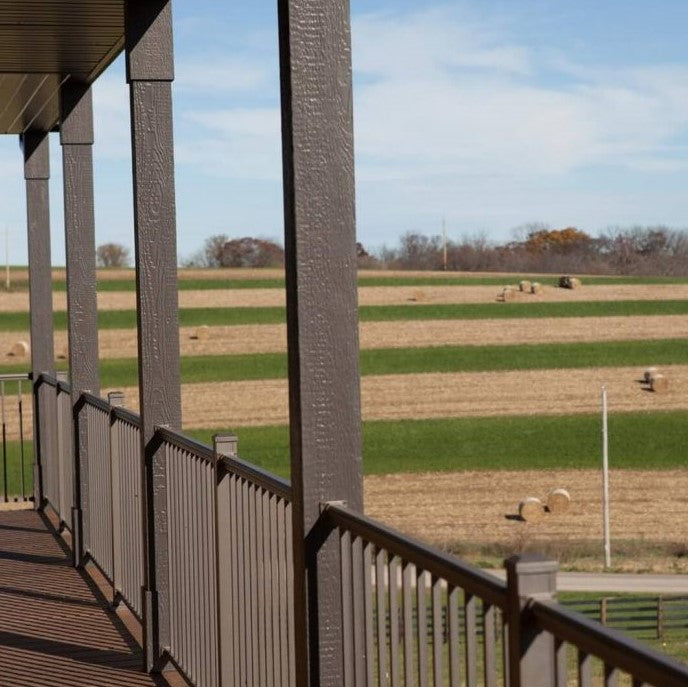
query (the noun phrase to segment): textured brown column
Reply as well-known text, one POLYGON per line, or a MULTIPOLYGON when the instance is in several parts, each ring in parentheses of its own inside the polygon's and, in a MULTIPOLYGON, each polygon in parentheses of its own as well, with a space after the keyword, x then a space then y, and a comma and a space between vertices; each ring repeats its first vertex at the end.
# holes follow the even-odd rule
POLYGON ((127 0, 125 6, 125 43, 128 81, 130 88, 133 169, 140 407, 142 422, 142 454, 144 458, 144 566, 146 580, 144 592, 144 646, 147 670, 158 670, 160 655, 169 642, 168 581, 166 538, 167 521, 165 461, 164 451, 155 451, 153 440, 156 425, 166 425, 178 430, 181 425, 175 201, 173 157, 171 82, 174 78, 173 65, 171 3, 167 0, 127 0))
POLYGON ((349 3, 345 1, 283 0, 278 1, 281 73, 290 416, 295 582, 295 623, 297 684, 342 685, 342 620, 338 537, 319 532, 318 522, 321 502, 341 499, 352 509, 362 510, 360 395, 358 355, 350 28, 349 3))
MULTIPOLYGON (((69 81, 62 89, 60 139, 62 147, 64 199, 69 362, 72 406, 75 407, 82 392, 86 391, 99 395, 98 340, 95 258, 95 234, 92 155, 93 129, 92 95, 89 85, 69 81)), ((77 423, 74 445, 74 489, 72 518, 73 528, 73 563, 81 566, 84 551, 88 548, 88 517, 83 518, 83 510, 88 501, 87 427, 77 423)))
MULTIPOLYGON (((24 172, 26 187, 29 275, 31 360, 31 369, 34 381, 43 373, 54 375, 54 356, 52 290, 50 239, 49 180, 49 135, 44 132, 28 132, 21 137, 24 160, 24 172)), ((51 413, 47 399, 39 401, 43 397, 39 388, 38 395, 34 393, 34 501, 36 509, 42 507, 43 501, 42 476, 42 463, 51 452, 51 436, 50 427, 54 425, 55 419, 51 413)))

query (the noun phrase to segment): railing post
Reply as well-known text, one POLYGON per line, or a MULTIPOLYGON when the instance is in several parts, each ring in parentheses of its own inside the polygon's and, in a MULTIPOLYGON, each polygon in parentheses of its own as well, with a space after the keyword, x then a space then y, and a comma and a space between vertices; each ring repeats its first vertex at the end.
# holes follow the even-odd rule
POLYGON ((167 477, 165 452, 155 445, 155 430, 157 426, 181 427, 181 402, 178 313, 176 233, 173 149, 171 83, 174 79, 171 0, 125 0, 125 47, 127 80, 130 93, 136 270, 140 413, 141 419, 144 582, 143 597, 144 618, 143 627, 145 668, 150 672, 161 670, 169 642, 167 531, 167 477))
POLYGON ((549 634, 538 629, 529 607, 529 600, 534 598, 540 601, 556 600, 556 583, 557 563, 537 554, 515 555, 505 561, 507 576, 507 602, 509 687, 551 687, 555 686, 556 672, 554 638, 549 634))
POLYGON ((228 574, 232 569, 232 561, 237 554, 232 548, 232 542, 230 533, 231 519, 230 486, 229 488, 230 475, 218 457, 223 455, 236 458, 238 451, 238 437, 234 434, 216 434, 212 436, 216 462, 215 474, 216 482, 215 486, 216 490, 214 504, 216 560, 216 588, 217 608, 218 664, 219 687, 228 687, 234 683, 235 661, 239 660, 233 653, 232 605, 231 584, 228 574))
POLYGON ((357 301, 350 18, 349 2, 317 2, 313 0, 278 0, 285 225, 285 272, 286 278, 293 534, 295 646, 295 684, 303 685, 341 686, 344 662, 340 546, 337 533, 323 531, 319 508, 326 501, 346 501, 352 510, 362 511, 362 455, 357 301))
POLYGON ((233 457, 238 456, 238 435, 231 433, 225 434, 216 434, 212 436, 214 449, 217 454, 233 457))
MULTIPOLYGON (((118 603, 121 592, 122 566, 122 526, 121 503, 120 466, 120 456, 119 433, 115 426, 113 413, 110 417, 110 454, 109 458, 111 474, 112 542, 113 580, 113 587, 114 591, 113 604, 118 603)), ((125 398, 124 393, 120 391, 108 392, 108 402, 112 408, 123 407, 125 398)), ((127 552, 127 555, 137 555, 139 552, 127 552)))
POLYGON ((45 132, 28 132, 20 137, 24 160, 24 175, 26 182, 30 317, 31 365, 34 393, 34 507, 41 510, 44 501, 43 480, 43 463, 51 453, 51 441, 50 430, 51 414, 49 408, 44 408, 41 390, 35 386, 42 373, 54 374, 54 346, 52 322, 52 282, 50 244, 49 177, 49 134, 45 132))
POLYGON ((73 441, 72 518, 73 561, 76 566, 82 565, 84 548, 88 540, 88 513, 84 519, 84 504, 88 504, 88 422, 78 422, 77 407, 82 393, 86 391, 97 396, 100 390, 99 369, 95 258, 95 233, 92 148, 94 136, 93 129, 92 94, 89 85, 70 79, 60 90, 60 140, 62 151, 64 202, 64 213, 69 360, 71 383, 71 401, 73 417, 73 441))
MULTIPOLYGON (((71 504, 66 506, 67 495, 63 493, 64 483, 64 472, 66 468, 67 457, 65 454, 65 432, 69 430, 62 424, 62 418, 61 397, 63 393, 58 385, 55 391, 55 411, 56 433, 57 465, 58 465, 57 476, 58 500, 57 507, 61 529, 65 524, 66 518, 66 514, 71 508, 71 504)), ((68 373, 64 371, 56 371, 56 380, 59 382, 68 382, 68 373)))

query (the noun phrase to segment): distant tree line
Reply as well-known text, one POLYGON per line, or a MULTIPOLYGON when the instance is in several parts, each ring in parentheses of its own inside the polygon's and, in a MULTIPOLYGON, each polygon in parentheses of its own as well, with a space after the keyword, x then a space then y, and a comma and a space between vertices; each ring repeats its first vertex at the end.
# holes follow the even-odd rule
MULTIPOLYGON (((521 230, 519 239, 503 244, 490 242, 483 236, 446 241, 446 269, 453 271, 484 271, 650 275, 688 275, 688 232, 662 226, 621 228, 609 230, 596 238, 576 228, 552 229, 542 225, 530 225, 521 230)), ((409 232, 401 236, 398 248, 383 247, 377 257, 380 266, 388 269, 439 270, 444 269, 444 244, 441 236, 409 232)))
MULTIPOLYGON (((574 227, 552 229, 545 225, 530 224, 516 230, 517 239, 504 243, 491 242, 482 234, 444 242, 442 236, 411 232, 402 235, 396 247, 384 246, 376 251, 368 251, 360 242, 355 245, 359 269, 441 270, 445 268, 450 271, 484 271, 650 275, 688 275, 688 232, 661 226, 618 228, 609 230, 596 237, 574 227)), ((284 263, 284 249, 272 240, 250 237, 231 239, 222 233, 207 238, 202 249, 184 262, 184 266, 213 267, 281 267, 284 263)))

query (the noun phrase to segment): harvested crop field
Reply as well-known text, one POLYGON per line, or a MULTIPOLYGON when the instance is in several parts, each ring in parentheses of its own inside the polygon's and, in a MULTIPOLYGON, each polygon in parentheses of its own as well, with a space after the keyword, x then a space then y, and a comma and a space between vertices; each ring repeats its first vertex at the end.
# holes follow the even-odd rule
MULTIPOLYGON (((688 337, 688 317, 677 315, 665 316, 594 317, 582 318, 541 318, 505 320, 449 320, 362 322, 359 327, 361 349, 422 347, 454 345, 563 343, 630 340, 656 340, 688 337)), ((286 325, 237 325, 209 327, 205 337, 197 338, 197 327, 180 328, 180 343, 182 356, 280 352, 286 350, 286 325)), ((132 358, 137 356, 136 332, 132 330, 115 330, 100 330, 99 336, 100 358, 132 358)), ((9 362, 12 358, 8 354, 12 346, 19 340, 30 341, 28 332, 0 332, 0 352, 9 362)), ((57 331, 55 335, 56 356, 66 355, 67 331, 57 331)))
MULTIPOLYGON (((429 542, 443 546, 480 540, 481 544, 493 542, 510 545, 516 551, 533 543, 556 540, 565 548, 568 543, 584 540, 602 540, 601 473, 595 470, 550 470, 544 471, 519 471, 400 474, 365 477, 365 507, 367 515, 429 542), (526 523, 515 518, 520 500, 527 496, 535 496, 544 500, 551 489, 564 487, 571 495, 571 506, 565 514, 548 514, 538 523, 526 523)), ((688 536, 688 470, 651 471, 624 470, 610 473, 611 525, 612 539, 634 539, 643 541, 684 542, 688 536)), ((688 572, 688 558, 676 558, 682 572, 688 572)))
MULTIPOLYGON (((358 289, 360 305, 388 305, 472 303, 492 303, 498 301, 499 289, 493 286, 445 286, 415 287, 384 286, 380 287, 362 287, 358 289)), ((514 302, 563 302, 688 299, 688 284, 678 285, 656 284, 652 285, 595 285, 572 290, 544 286, 542 293, 536 296, 517 292, 514 302)), ((179 305, 183 308, 222 307, 264 307, 285 306, 285 293, 283 289, 229 289, 190 290, 179 292, 179 305)), ((100 292, 98 296, 98 310, 130 310, 135 308, 135 292, 100 292)), ((17 312, 28 311, 29 306, 28 293, 24 292, 0 293, 0 312, 17 312)), ((66 311, 66 292, 55 292, 52 297, 55 311, 66 311)))
MULTIPOLYGON (((665 366, 663 370, 670 380, 669 390, 663 394, 650 393, 640 381, 644 370, 633 367, 623 367, 446 374, 390 375, 371 375, 361 379, 363 419, 370 420, 515 415, 563 415, 598 412, 600 385, 605 384, 608 390, 610 411, 651 411, 678 409, 688 409, 688 366, 665 366)), ((287 380, 261 380, 182 385, 183 422, 185 427, 206 428, 286 424, 288 420, 287 380)), ((127 406, 135 410, 138 398, 136 388, 126 388, 127 406)))

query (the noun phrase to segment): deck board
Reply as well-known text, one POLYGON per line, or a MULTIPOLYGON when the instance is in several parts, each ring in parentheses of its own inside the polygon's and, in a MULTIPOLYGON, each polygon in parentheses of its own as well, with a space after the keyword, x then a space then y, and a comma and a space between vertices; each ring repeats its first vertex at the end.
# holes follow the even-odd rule
POLYGON ((47 518, 34 511, 0 511, 0 684, 8 687, 16 685, 89 686, 165 686, 173 684, 160 676, 150 676, 141 671, 142 660, 140 646, 121 618, 107 607, 107 600, 92 577, 70 566, 67 548, 63 540, 56 535, 47 518))

